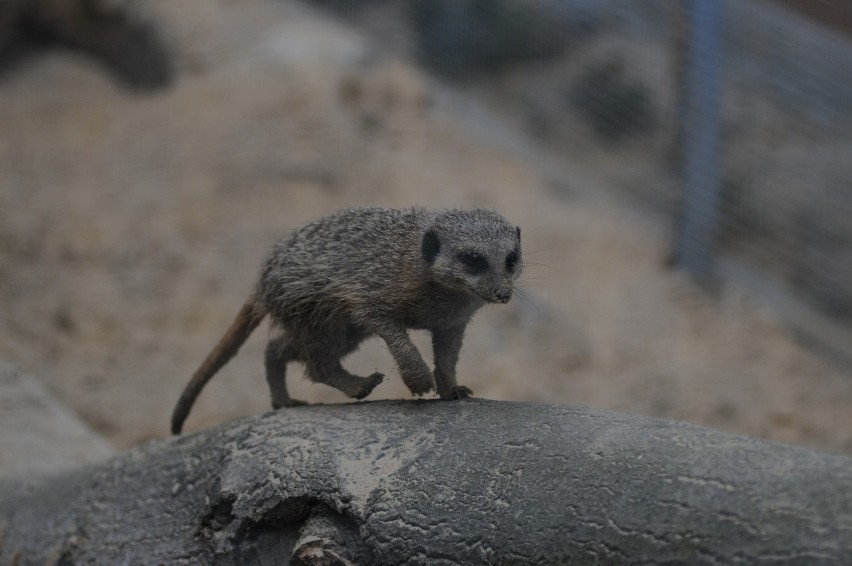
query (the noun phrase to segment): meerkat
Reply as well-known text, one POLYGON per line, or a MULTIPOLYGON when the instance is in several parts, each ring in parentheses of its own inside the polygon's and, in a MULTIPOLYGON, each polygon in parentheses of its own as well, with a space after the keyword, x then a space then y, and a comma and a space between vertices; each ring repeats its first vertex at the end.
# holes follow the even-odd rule
POLYGON ((482 208, 433 212, 421 209, 352 208, 315 220, 276 243, 262 265, 256 286, 228 330, 189 381, 174 410, 171 425, 173 434, 179 434, 192 405, 204 386, 234 355, 267 314, 276 332, 265 348, 265 368, 273 409, 305 404, 289 396, 285 383, 286 365, 293 360, 304 363, 307 379, 332 386, 355 399, 366 398, 383 379, 381 372, 364 377, 351 374, 341 366, 341 358, 354 351, 364 339, 376 335, 383 339, 397 364, 401 378, 415 397, 436 390, 442 400, 463 399, 473 394, 468 387, 456 384, 456 367, 466 326, 476 311, 487 303, 508 303, 516 281, 522 270, 521 231, 498 213, 482 208), (408 335, 409 328, 431 331, 435 369, 432 373, 408 335))

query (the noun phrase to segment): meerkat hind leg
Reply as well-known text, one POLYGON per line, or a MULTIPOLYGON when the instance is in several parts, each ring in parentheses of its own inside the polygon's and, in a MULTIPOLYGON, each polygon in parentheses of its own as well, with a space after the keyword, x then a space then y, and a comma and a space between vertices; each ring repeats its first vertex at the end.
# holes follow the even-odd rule
POLYGON ((310 351, 304 353, 307 375, 313 381, 332 386, 352 398, 362 399, 369 395, 376 386, 383 381, 383 374, 376 372, 367 377, 363 377, 352 374, 342 367, 340 361, 346 355, 354 351, 368 335, 365 330, 342 319, 338 319, 332 323, 325 326, 321 335, 316 334, 307 342, 311 344, 310 351))
POLYGON ((307 361, 307 370, 308 376, 311 380, 334 387, 350 397, 357 399, 362 399, 368 396, 376 386, 382 382, 384 377, 382 373, 376 372, 367 377, 362 377, 352 374, 343 368, 338 360, 331 361, 326 358, 319 360, 307 361))
POLYGON ((288 394, 286 383, 286 367, 288 362, 297 359, 295 352, 285 336, 280 336, 269 341, 266 348, 265 359, 266 378, 270 391, 271 400, 273 409, 303 405, 307 404, 304 401, 293 399, 288 394))

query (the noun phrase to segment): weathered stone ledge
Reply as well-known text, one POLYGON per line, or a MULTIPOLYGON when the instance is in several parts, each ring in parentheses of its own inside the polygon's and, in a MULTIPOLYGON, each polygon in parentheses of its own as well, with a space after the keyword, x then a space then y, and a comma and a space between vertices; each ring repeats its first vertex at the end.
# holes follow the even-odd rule
POLYGON ((381 402, 302 407, 272 412, 182 437, 152 442, 100 464, 26 486, 20 482, 0 484, 0 564, 56 563, 287 564, 296 548, 294 563, 320 563, 311 558, 324 553, 331 563, 382 564, 522 564, 659 562, 708 563, 840 563, 852 556, 852 458, 766 442, 681 423, 585 409, 471 399, 463 402, 381 402))

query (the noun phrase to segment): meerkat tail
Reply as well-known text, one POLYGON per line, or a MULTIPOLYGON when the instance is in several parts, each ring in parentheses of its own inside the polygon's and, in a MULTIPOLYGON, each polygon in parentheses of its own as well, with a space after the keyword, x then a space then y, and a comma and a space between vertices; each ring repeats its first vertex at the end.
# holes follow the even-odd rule
POLYGON ((196 399, 207 382, 231 359, 235 356, 242 345, 260 323, 266 313, 260 307, 252 296, 243 306, 233 322, 224 335, 193 376, 185 388, 172 414, 171 427, 172 433, 176 435, 181 433, 182 427, 196 399))

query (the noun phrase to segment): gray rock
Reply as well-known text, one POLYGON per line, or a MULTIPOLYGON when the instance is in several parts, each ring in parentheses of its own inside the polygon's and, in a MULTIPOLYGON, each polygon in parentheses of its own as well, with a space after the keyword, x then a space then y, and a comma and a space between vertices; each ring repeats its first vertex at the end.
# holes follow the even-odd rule
POLYGON ((30 486, 0 484, 0 563, 26 563, 313 564, 526 564, 667 562, 686 563, 840 563, 852 555, 852 459, 713 431, 682 423, 575 408, 477 400, 458 402, 381 402, 302 407, 272 412, 188 436, 149 443, 107 462, 30 486))
POLYGON ((0 478, 26 477, 69 470, 87 463, 105 460, 115 453, 109 443, 97 434, 56 399, 40 382, 18 370, 15 366, 0 360, 0 478))

